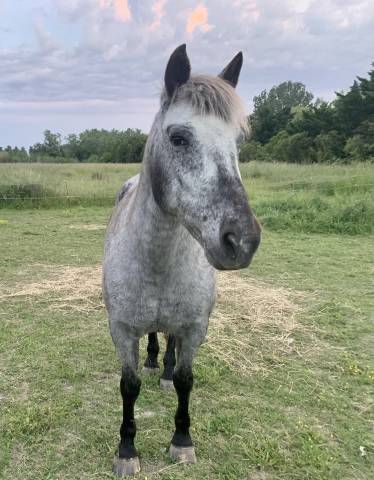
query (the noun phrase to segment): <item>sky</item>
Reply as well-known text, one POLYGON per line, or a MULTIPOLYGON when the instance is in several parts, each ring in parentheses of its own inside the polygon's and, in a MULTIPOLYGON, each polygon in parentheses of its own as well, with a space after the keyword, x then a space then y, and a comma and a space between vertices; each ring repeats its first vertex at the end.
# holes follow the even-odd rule
POLYGON ((365 76, 374 60, 374 0, 216 0, 0 0, 0 146, 28 146, 42 140, 44 129, 60 132, 63 136, 90 128, 120 129, 139 128, 148 132, 158 107, 165 67, 172 50, 182 43, 186 43, 193 73, 218 74, 238 51, 243 51, 244 63, 237 89, 250 112, 253 96, 285 80, 302 81, 315 96, 330 100, 334 98, 334 92, 347 90, 357 75, 365 76))

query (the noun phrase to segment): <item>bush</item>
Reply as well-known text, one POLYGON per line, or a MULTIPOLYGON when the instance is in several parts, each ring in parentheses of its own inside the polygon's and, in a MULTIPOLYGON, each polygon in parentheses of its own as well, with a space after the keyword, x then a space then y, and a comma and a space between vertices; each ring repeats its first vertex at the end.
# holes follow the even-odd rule
POLYGON ((265 148, 267 153, 273 160, 278 161, 292 163, 312 163, 316 161, 316 155, 313 146, 313 141, 305 132, 297 133, 293 135, 289 135, 286 131, 282 130, 269 141, 265 148))
POLYGON ((9 185, 0 185, 0 206, 4 207, 24 205, 25 201, 29 204, 36 206, 42 203, 48 197, 55 196, 54 192, 40 184, 11 184, 9 185))
POLYGON ((76 163, 77 159, 76 158, 61 156, 53 156, 42 154, 36 154, 34 153, 30 155, 30 159, 29 161, 33 163, 76 163))
POLYGON ((356 134, 349 138, 345 144, 344 151, 349 158, 353 160, 361 161, 370 158, 374 158, 374 122, 367 121, 362 123, 358 129, 356 134))
POLYGON ((341 135, 337 131, 333 130, 327 133, 322 133, 316 136, 315 140, 315 144, 316 156, 317 162, 330 163, 334 161, 338 158, 342 158, 344 152, 342 148, 344 141, 341 135))
POLYGON ((245 163, 252 161, 267 161, 268 157, 264 148, 260 143, 254 141, 243 144, 240 150, 239 159, 240 162, 245 163))

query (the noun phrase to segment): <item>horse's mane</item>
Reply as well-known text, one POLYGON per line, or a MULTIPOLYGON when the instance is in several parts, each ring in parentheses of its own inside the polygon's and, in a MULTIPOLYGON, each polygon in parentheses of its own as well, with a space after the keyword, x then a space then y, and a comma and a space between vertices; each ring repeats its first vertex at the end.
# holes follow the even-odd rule
MULTIPOLYGON (((249 130, 248 120, 241 100, 232 86, 224 80, 218 77, 202 75, 193 76, 183 85, 177 88, 171 100, 167 101, 170 105, 181 102, 189 103, 198 114, 203 115, 213 114, 227 122, 236 124, 243 132, 247 134, 249 130)), ((162 96, 162 103, 166 102, 166 93, 164 92, 162 96)))

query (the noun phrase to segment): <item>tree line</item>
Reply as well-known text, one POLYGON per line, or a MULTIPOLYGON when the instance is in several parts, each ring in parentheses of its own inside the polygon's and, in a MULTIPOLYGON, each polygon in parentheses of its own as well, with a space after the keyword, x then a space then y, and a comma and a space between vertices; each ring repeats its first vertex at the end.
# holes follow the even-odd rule
POLYGON ((264 90, 259 95, 254 97, 254 110, 250 118, 252 132, 250 140, 242 146, 240 157, 241 161, 262 160, 300 163, 335 162, 342 163, 367 160, 374 162, 374 69, 368 72, 368 78, 357 77, 347 93, 336 93, 336 97, 331 103, 318 99, 314 100, 313 94, 307 90, 302 83, 288 81, 272 88, 268 91, 264 90))
MULTIPOLYGON (((256 160, 302 163, 343 163, 368 160, 374 162, 374 68, 368 74, 368 78, 358 77, 347 92, 336 93, 336 98, 329 103, 313 96, 302 83, 287 81, 262 92, 253 99, 254 109, 248 120, 251 126, 251 135, 242 146, 240 154, 240 161, 245 162, 256 160)), ((0 147, 0 162, 93 162, 132 163, 141 162, 147 137, 140 129, 129 129, 124 131, 96 129, 86 130, 78 135, 72 133, 63 139, 61 134, 45 130, 43 142, 32 145, 28 151, 24 148, 0 147)))
POLYGON ((104 162, 113 163, 132 163, 141 162, 147 135, 138 129, 129 129, 122 131, 116 130, 92 129, 86 130, 78 135, 72 133, 63 140, 60 133, 54 133, 49 130, 44 130, 44 138, 43 142, 32 145, 28 151, 24 148, 13 148, 9 146, 3 149, 0 146, 0 162, 34 162, 57 163, 83 162, 92 163, 104 162))

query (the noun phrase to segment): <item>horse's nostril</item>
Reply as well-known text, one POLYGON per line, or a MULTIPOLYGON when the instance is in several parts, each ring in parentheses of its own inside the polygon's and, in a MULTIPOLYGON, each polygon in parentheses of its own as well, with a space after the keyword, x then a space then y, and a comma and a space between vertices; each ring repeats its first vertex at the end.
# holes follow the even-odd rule
POLYGON ((222 238, 223 243, 227 256, 234 260, 238 257, 239 249, 239 244, 237 238, 233 232, 229 232, 225 234, 224 234, 222 238))

